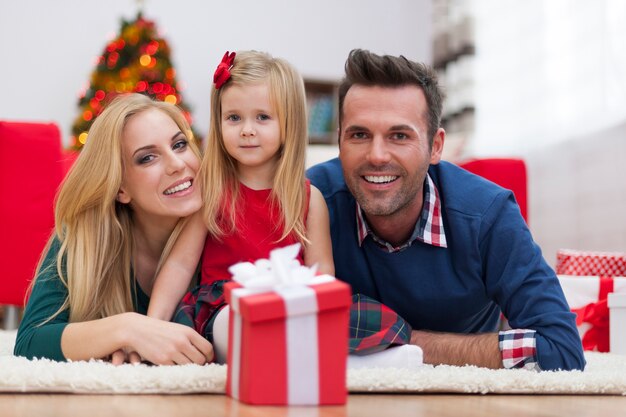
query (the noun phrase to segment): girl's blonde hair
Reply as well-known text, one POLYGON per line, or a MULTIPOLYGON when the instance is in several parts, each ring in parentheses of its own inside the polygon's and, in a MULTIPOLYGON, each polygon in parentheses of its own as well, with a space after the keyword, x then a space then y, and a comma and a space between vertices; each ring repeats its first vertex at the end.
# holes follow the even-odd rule
POLYGON ((307 242, 303 217, 306 207, 305 174, 304 170, 307 139, 307 118, 304 85, 302 78, 296 70, 285 60, 273 57, 266 53, 254 51, 238 51, 227 82, 219 90, 213 87, 211 95, 211 121, 206 150, 201 169, 204 203, 203 216, 209 232, 218 239, 225 234, 236 230, 238 185, 236 162, 226 151, 221 131, 221 97, 229 87, 263 83, 267 83, 270 91, 270 100, 276 112, 280 128, 281 141, 280 156, 273 180, 271 203, 279 205, 283 220, 283 233, 281 239, 294 232, 302 242, 307 242))
MULTIPOLYGON (((96 119, 89 131, 87 142, 61 186, 56 200, 55 217, 55 230, 38 264, 36 276, 40 274, 44 257, 53 240, 57 238, 61 242, 56 264, 58 275, 68 291, 68 297, 60 308, 52 317, 69 308, 69 322, 93 320, 133 310, 131 291, 132 280, 131 267, 134 242, 132 233, 133 213, 129 205, 118 203, 116 199, 123 177, 122 137, 124 128, 132 116, 150 109, 156 109, 168 115, 188 138, 190 148, 200 159, 200 152, 193 139, 192 131, 182 112, 174 105, 153 100, 141 94, 131 94, 116 97, 96 119)), ((165 259, 181 229, 183 221, 179 221, 167 244, 161 259, 165 259)))

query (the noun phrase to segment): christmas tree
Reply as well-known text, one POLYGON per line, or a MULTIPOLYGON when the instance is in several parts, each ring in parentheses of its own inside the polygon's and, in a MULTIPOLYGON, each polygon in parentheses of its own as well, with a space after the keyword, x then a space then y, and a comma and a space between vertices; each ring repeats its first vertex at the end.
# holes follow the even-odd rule
POLYGON ((176 104, 182 109, 190 125, 191 117, 189 109, 183 102, 180 85, 176 80, 176 72, 172 65, 170 57, 170 49, 166 40, 158 36, 155 23, 142 17, 141 11, 135 20, 127 21, 123 19, 119 35, 107 44, 102 53, 98 58, 96 68, 92 74, 89 86, 80 95, 79 104, 80 112, 72 128, 72 148, 79 151, 86 142, 90 126, 103 109, 116 95, 133 92, 143 93, 155 99, 176 104))

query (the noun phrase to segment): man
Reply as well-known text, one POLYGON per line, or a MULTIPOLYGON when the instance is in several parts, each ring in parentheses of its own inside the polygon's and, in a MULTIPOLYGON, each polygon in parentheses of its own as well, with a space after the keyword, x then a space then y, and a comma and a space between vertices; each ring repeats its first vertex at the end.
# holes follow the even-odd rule
POLYGON ((329 208, 336 276, 352 285, 353 292, 372 297, 394 310, 412 325, 411 342, 423 348, 425 363, 458 365, 471 364, 490 368, 565 369, 584 369, 585 362, 575 322, 554 272, 546 263, 532 238, 511 192, 441 160, 445 134, 440 124, 443 97, 434 72, 424 65, 412 62, 403 57, 379 56, 364 50, 352 50, 346 63, 346 75, 339 89, 339 158, 318 165, 307 171, 312 183, 322 191, 329 208), (496 333, 501 311, 507 317, 513 330, 496 333))

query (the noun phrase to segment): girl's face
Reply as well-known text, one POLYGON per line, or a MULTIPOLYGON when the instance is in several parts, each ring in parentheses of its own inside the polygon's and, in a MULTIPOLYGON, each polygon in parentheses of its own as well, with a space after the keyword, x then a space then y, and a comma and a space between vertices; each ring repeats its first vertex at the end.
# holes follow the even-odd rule
POLYGON ((221 101, 221 130, 225 147, 230 156, 235 159, 240 176, 272 174, 280 156, 279 151, 281 147, 280 126, 276 112, 270 101, 269 86, 265 83, 229 86, 222 94, 221 101))
POLYGON ((131 116, 124 128, 122 138, 122 152, 124 164, 123 180, 118 195, 118 201, 132 206, 135 216, 159 219, 176 219, 187 216, 197 211, 201 206, 201 196, 199 188, 195 182, 196 174, 200 164, 200 160, 188 145, 188 139, 175 122, 165 113, 157 109, 150 109, 131 116))

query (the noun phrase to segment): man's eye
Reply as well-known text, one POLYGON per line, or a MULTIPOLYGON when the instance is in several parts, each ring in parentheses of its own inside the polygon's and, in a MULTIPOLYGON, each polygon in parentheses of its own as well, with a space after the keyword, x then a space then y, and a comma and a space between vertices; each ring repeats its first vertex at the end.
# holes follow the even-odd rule
POLYGON ((399 140, 405 139, 409 138, 407 137, 409 136, 404 133, 403 133, 397 132, 399 133, 394 133, 392 136, 392 138, 397 139, 401 139, 399 140))
POLYGON ((367 138, 367 134, 364 132, 353 132, 350 137, 356 139, 363 139, 367 138))

